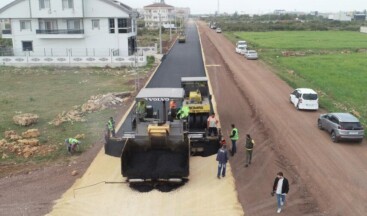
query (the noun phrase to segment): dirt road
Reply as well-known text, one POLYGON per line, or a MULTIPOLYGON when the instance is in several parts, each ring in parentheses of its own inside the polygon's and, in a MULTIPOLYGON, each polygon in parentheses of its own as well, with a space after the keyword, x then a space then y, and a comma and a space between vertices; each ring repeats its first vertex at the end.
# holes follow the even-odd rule
POLYGON ((287 205, 284 215, 367 215, 367 207, 365 203, 367 199, 367 146, 365 140, 362 144, 344 143, 332 143, 328 134, 318 129, 316 123, 318 115, 324 111, 312 112, 297 111, 289 102, 289 94, 292 90, 286 83, 281 80, 265 65, 260 61, 249 61, 234 52, 235 47, 223 36, 208 28, 205 24, 201 22, 200 29, 205 55, 206 63, 214 90, 224 130, 228 130, 231 123, 237 124, 242 138, 239 143, 240 152, 231 161, 240 201, 243 205, 247 215, 271 215, 276 209, 275 198, 271 198, 269 194, 275 176, 278 171, 283 171, 290 181, 291 187, 287 205), (254 153, 253 164, 248 168, 244 168, 244 135, 249 132, 257 142, 254 153))

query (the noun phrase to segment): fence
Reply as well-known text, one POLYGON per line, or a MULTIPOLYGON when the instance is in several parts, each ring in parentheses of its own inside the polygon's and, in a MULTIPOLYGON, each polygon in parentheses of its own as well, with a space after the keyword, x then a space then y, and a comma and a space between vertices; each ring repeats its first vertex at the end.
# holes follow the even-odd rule
POLYGON ((145 66, 147 62, 146 56, 151 55, 157 55, 157 46, 153 47, 138 47, 136 55, 132 56, 119 56, 119 49, 107 49, 87 48, 83 49, 79 48, 74 48, 70 49, 66 48, 62 49, 58 48, 51 48, 35 49, 32 51, 15 50, 10 48, 0 48, 0 64, 8 66, 15 66, 19 67, 24 66, 74 66, 86 67, 91 66, 101 67, 108 66, 112 67, 129 66, 145 66))
POLYGON ((100 57, 74 57, 70 56, 56 57, 43 57, 21 56, 8 56, 6 57, 0 57, 0 63, 5 66, 27 67, 36 66, 65 66, 92 67, 90 66, 99 67, 103 67, 108 66, 112 67, 131 66, 144 66, 147 64, 147 60, 146 56, 139 56, 119 57, 121 56, 116 57, 112 56, 100 57))

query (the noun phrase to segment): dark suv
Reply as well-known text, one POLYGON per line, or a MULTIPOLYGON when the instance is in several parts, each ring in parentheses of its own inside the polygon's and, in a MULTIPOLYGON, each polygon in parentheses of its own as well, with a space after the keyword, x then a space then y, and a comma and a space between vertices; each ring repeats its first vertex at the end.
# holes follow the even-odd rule
POLYGON ((318 119, 318 126, 320 129, 328 131, 331 135, 332 142, 337 142, 342 139, 349 140, 355 140, 359 142, 363 141, 364 135, 364 129, 356 117, 349 113, 330 113, 326 114, 322 114, 318 119))

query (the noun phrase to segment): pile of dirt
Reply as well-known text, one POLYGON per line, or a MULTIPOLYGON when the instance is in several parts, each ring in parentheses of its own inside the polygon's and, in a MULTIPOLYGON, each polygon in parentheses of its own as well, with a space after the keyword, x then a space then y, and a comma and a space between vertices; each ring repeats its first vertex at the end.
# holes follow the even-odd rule
POLYGON ((107 93, 109 94, 91 96, 89 100, 84 104, 80 106, 74 106, 72 110, 68 111, 69 112, 64 111, 58 115, 55 119, 48 123, 53 125, 58 126, 65 122, 83 122, 87 120, 83 117, 88 113, 96 112, 98 111, 121 104, 128 100, 131 95, 131 92, 121 92, 119 93, 107 93))
POLYGON ((34 155, 40 155, 44 156, 48 154, 56 149, 56 147, 47 145, 41 145, 37 137, 39 137, 40 133, 38 129, 31 129, 22 133, 22 136, 18 135, 14 130, 4 132, 5 139, 0 140, 0 152, 2 152, 2 159, 7 159, 9 153, 12 153, 16 155, 21 157, 28 158, 34 155))
POLYGON ((39 116, 35 114, 30 113, 27 113, 23 114, 15 115, 13 118, 14 123, 21 126, 28 126, 37 123, 39 116))

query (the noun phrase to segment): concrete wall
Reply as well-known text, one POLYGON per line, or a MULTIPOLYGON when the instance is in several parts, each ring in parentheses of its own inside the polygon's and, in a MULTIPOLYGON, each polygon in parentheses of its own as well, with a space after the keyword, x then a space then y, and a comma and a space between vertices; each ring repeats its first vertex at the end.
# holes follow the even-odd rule
POLYGON ((360 32, 365 33, 367 33, 367 26, 363 27, 365 26, 361 26, 360 28, 360 32))
POLYGON ((23 1, 16 4, 11 7, 0 13, 0 18, 30 18, 31 14, 30 15, 29 2, 27 1, 23 1))
POLYGON ((62 4, 62 0, 50 0, 50 8, 40 9, 39 0, 30 0, 31 4, 32 17, 43 18, 58 18, 79 17, 83 17, 83 1, 81 0, 74 0, 74 8, 72 9, 63 9, 62 4))

